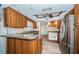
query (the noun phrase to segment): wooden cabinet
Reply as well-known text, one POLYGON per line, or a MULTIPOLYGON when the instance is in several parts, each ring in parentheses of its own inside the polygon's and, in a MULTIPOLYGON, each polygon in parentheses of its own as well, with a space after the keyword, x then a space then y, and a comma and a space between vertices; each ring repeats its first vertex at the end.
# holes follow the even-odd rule
POLYGON ((27 18, 23 15, 15 10, 9 7, 5 7, 7 8, 4 8, 4 26, 8 27, 21 28, 25 27, 27 23, 27 18))
POLYGON ((75 46, 74 44, 75 48, 75 53, 78 54, 79 54, 79 4, 76 4, 75 7, 75 15, 74 13, 75 19, 75 28, 74 33, 75 41, 74 39, 75 42, 75 46))
POLYGON ((79 26, 79 5, 77 5, 79 4, 75 5, 75 26, 79 26))
POLYGON ((37 28, 37 23, 36 22, 32 22, 33 24, 33 28, 37 28))
MULTIPOLYGON (((22 47, 21 40, 17 39, 16 38, 14 43, 15 43, 14 49, 15 53, 20 54, 22 51, 22 47)), ((23 45, 23 47, 24 47, 24 46, 23 45)))
POLYGON ((28 20, 28 18, 24 16, 21 16, 21 19, 23 19, 24 21, 21 20, 20 26, 22 26, 22 24, 23 24, 24 27, 26 27, 27 25, 24 24, 27 24, 27 20, 28 20), (21 24, 21 23, 23 23, 21 24))
POLYGON ((37 54, 41 53, 42 48, 42 44, 41 46, 42 43, 41 40, 37 38, 33 40, 22 39, 14 38, 9 38, 8 36, 7 41, 7 53, 10 54, 37 54))
POLYGON ((20 28, 26 27, 27 25, 27 20, 31 21, 33 24, 32 23, 33 28, 37 28, 37 23, 34 21, 30 19, 24 15, 20 13, 12 8, 8 7, 7 7, 3 9, 4 11, 4 26, 7 27, 20 28))
POLYGON ((75 53, 79 53, 79 27, 76 27, 75 30, 75 53))
POLYGON ((15 45, 15 39, 9 38, 11 39, 7 38, 8 39, 7 42, 7 48, 6 53, 9 53, 14 54, 15 52, 15 47, 14 49, 15 45))
POLYGON ((24 54, 22 53, 27 53, 28 55, 29 50, 28 46, 29 46, 27 41, 25 40, 20 41, 22 42, 22 46, 25 46, 23 47, 22 48, 22 52, 20 53, 24 54))

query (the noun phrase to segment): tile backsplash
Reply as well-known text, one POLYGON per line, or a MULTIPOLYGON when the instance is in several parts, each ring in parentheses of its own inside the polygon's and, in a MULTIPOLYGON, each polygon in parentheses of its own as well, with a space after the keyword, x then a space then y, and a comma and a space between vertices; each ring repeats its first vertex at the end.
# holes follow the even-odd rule
POLYGON ((10 34, 17 33, 21 33, 25 31, 25 29, 23 28, 13 28, 7 27, 7 33, 10 34))

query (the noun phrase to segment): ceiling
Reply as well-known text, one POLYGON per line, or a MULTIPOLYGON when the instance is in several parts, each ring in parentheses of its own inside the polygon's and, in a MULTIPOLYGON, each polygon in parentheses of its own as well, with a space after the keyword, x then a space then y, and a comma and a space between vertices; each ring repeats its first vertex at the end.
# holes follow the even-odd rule
MULTIPOLYGON (((24 14, 30 18, 34 20, 36 20, 38 19, 34 16, 32 15, 42 12, 42 9, 47 8, 52 8, 52 10, 53 12, 58 11, 67 11, 73 7, 74 7, 74 4, 12 4, 8 6, 10 6, 11 6, 24 14)), ((4 7, 8 5, 2 5, 2 7, 4 7)))

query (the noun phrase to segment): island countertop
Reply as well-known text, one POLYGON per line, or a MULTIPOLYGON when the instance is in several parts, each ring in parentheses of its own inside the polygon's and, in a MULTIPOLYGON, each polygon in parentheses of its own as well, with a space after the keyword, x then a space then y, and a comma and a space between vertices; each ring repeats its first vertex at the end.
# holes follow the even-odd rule
POLYGON ((36 35, 30 34, 23 34, 17 33, 19 34, 15 33, 17 34, 12 34, 0 35, 0 37, 4 37, 17 38, 22 39, 33 40, 39 37, 39 35, 35 34, 36 35))

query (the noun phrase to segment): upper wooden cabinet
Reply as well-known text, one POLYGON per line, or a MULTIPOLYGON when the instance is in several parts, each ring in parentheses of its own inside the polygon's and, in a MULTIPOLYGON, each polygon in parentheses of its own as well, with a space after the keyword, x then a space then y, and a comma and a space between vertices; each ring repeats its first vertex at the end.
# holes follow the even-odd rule
POLYGON ((20 13, 9 7, 7 7, 3 9, 4 11, 4 26, 8 27, 21 28, 25 27, 27 24, 27 18, 23 15, 20 13))
POLYGON ((75 6, 75 26, 79 26, 79 5, 77 3, 75 6))
POLYGON ((33 23, 33 25, 32 23, 33 28, 37 28, 37 23, 34 21, 25 16, 17 11, 9 7, 7 7, 3 9, 4 11, 4 26, 7 27, 20 28, 28 27, 27 26, 27 22, 28 20, 33 23))
POLYGON ((37 23, 35 22, 33 22, 33 29, 37 28, 37 23))

